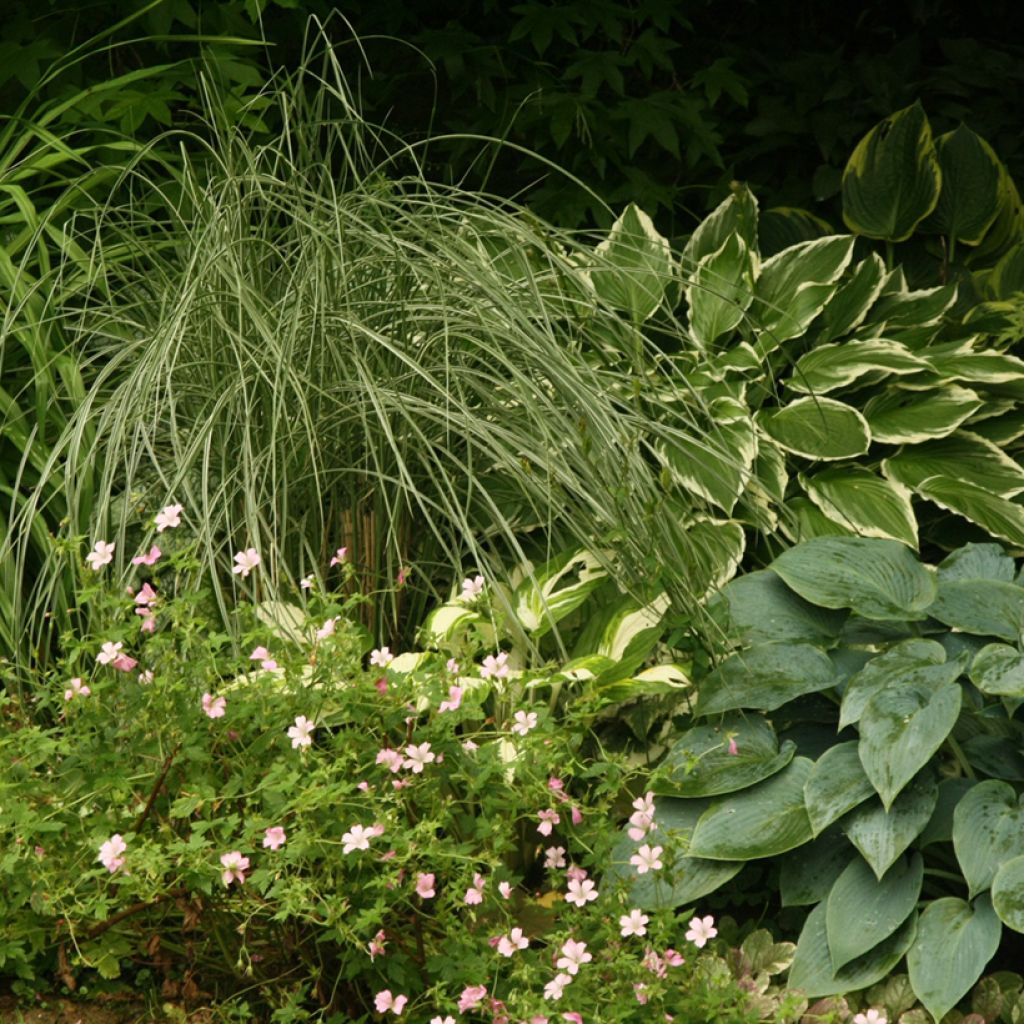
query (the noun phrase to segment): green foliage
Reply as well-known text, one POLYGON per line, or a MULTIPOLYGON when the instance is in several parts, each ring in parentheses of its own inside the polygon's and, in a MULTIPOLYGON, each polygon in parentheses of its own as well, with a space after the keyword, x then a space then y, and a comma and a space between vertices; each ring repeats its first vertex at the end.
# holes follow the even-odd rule
POLYGON ((688 860, 730 868, 783 855, 778 883, 782 905, 813 905, 799 938, 788 984, 814 998, 851 992, 881 981, 905 956, 912 991, 937 1022, 967 994, 1000 948, 1005 928, 1024 931, 1021 826, 1024 776, 1015 760, 1024 735, 1016 712, 1024 697, 1024 682, 991 655, 997 649, 1016 659, 1024 625, 1024 587, 1014 562, 995 544, 963 546, 935 567, 921 565, 901 543, 878 539, 823 537, 797 545, 760 572, 729 582, 713 602, 723 628, 737 648, 706 676, 695 675, 698 703, 654 776, 653 788, 686 826, 688 860), (820 676, 804 678, 802 665, 812 654, 821 660, 820 676), (728 679, 735 679, 725 713, 718 696, 728 679))

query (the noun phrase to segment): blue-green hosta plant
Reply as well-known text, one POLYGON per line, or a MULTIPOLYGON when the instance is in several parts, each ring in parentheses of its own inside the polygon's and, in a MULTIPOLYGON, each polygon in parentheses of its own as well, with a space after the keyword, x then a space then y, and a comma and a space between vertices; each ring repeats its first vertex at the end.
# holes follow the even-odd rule
POLYGON ((876 538, 822 537, 795 546, 764 569, 733 579, 712 603, 737 647, 697 683, 697 706, 656 772, 652 788, 658 795, 654 834, 623 835, 611 873, 624 874, 640 843, 665 845, 682 837, 686 854, 636 882, 632 898, 643 906, 686 905, 727 884, 749 861, 770 861, 783 907, 809 907, 788 981, 811 998, 851 992, 873 985, 904 961, 914 993, 937 1021, 967 993, 1013 932, 1024 932, 1024 731, 1016 711, 1024 701, 1024 574, 998 544, 967 544, 935 566, 923 565, 904 544, 876 538))
MULTIPOLYGON (((778 524, 777 509, 783 504, 782 525, 794 539, 845 533, 895 539, 916 550, 921 534, 941 544, 951 513, 981 527, 987 535, 1024 547, 1024 510, 1016 499, 1024 490, 1024 471, 1014 449, 1024 433, 1024 360, 994 347, 994 339, 952 310, 958 291, 953 284, 922 290, 909 289, 902 268, 888 269, 877 253, 862 253, 853 235, 833 235, 796 243, 764 260, 758 250, 758 206, 752 194, 742 186, 698 226, 679 258, 645 216, 630 207, 616 223, 603 250, 622 270, 618 276, 607 269, 586 279, 600 299, 621 312, 618 335, 609 336, 606 322, 592 340, 595 358, 622 365, 639 404, 658 422, 699 422, 732 453, 728 465, 691 428, 653 442, 667 491, 709 502, 719 527, 729 522, 767 532, 778 524), (664 352, 639 366, 640 337, 657 338, 664 352)), ((731 553, 742 552, 742 536, 731 553)))

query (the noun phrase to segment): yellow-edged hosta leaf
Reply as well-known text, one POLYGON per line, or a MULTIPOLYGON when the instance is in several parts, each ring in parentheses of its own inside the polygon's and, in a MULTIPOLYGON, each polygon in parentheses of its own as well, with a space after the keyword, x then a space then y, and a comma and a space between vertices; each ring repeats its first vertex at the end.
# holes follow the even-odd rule
POLYGON ((808 394, 822 394, 848 385, 870 373, 881 371, 896 375, 912 374, 928 368, 929 364, 905 346, 883 338, 874 338, 816 346, 798 360, 788 384, 791 389, 808 394))
POLYGON ((981 407, 983 401, 975 391, 954 385, 950 385, 925 392, 893 387, 868 402, 864 408, 864 415, 874 440, 890 444, 913 444, 948 436, 981 407))
POLYGON ((831 519, 862 536, 896 539, 916 551, 918 543, 916 518, 914 514, 908 489, 865 468, 856 466, 843 466, 824 470, 811 477, 801 475, 800 480, 808 497, 831 519))
POLYGON ((758 254, 750 250, 739 234, 733 234, 723 244, 721 248, 701 260, 689 281, 686 290, 691 331, 699 344, 709 346, 740 323, 753 298, 754 284, 759 265, 758 254))
POLYGON ((761 410, 756 417, 757 426, 782 448, 810 459, 831 460, 851 458, 864 454, 870 445, 871 433, 867 422, 858 410, 844 403, 829 398, 802 397, 777 410, 761 410))
POLYGON ((1024 467, 994 444, 976 433, 960 430, 942 439, 905 447, 882 463, 882 471, 889 478, 913 490, 928 478, 939 476, 963 480, 1000 497, 1009 498, 1024 492, 1024 467))

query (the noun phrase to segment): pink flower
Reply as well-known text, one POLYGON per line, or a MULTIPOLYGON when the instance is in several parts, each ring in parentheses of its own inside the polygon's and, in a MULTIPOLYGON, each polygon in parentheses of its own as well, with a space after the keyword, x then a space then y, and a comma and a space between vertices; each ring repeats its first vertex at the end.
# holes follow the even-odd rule
POLYGON ((292 745, 293 749, 311 746, 312 742, 311 735, 315 727, 314 723, 310 721, 304 716, 297 716, 295 720, 294 725, 287 730, 287 734, 292 741, 292 745))
POLYGON ((161 557, 162 553, 158 546, 153 545, 147 554, 136 556, 131 559, 132 565, 141 565, 152 566, 161 557))
POLYGON ((236 564, 232 569, 232 573, 240 575, 243 578, 247 578, 251 571, 259 565, 261 561, 261 557, 255 548, 249 548, 244 551, 240 551, 234 555, 234 560, 236 564))
POLYGON ((477 575, 472 578, 466 577, 461 584, 461 598, 465 601, 470 602, 478 598, 484 589, 485 581, 483 575, 477 575))
POLYGON ((498 952, 505 957, 511 957, 517 950, 526 949, 529 944, 529 940, 525 937, 521 928, 516 927, 511 929, 509 934, 500 938, 498 945, 498 952))
POLYGON ((663 866, 660 857, 664 849, 660 846, 652 847, 644 843, 630 859, 630 864, 636 867, 637 874, 645 874, 649 870, 660 870, 663 866))
POLYGON ((577 865, 573 864, 566 871, 568 881, 582 881, 588 877, 588 871, 577 865))
POLYGON ((389 1010, 396 1015, 400 1015, 408 1001, 408 997, 404 995, 393 997, 390 990, 384 990, 375 994, 375 1007, 378 1012, 383 1013, 389 1010))
POLYGON ((155 632, 156 625, 155 614, 151 609, 137 610, 137 614, 143 616, 143 620, 140 625, 140 632, 149 633, 155 632))
POLYGON ((565 867, 566 863, 565 858, 566 851, 564 847, 558 846, 554 846, 545 850, 545 856, 544 867, 549 870, 553 870, 565 867))
POLYGON ((632 909, 628 915, 619 916, 620 933, 622 937, 638 936, 642 936, 646 934, 646 925, 650 918, 638 909, 632 909))
POLYGON ((249 660, 258 661, 262 670, 271 671, 278 668, 278 664, 271 656, 267 648, 263 646, 259 646, 253 650, 249 656, 249 660))
POLYGON ((730 735, 728 746, 728 754, 734 756, 738 755, 738 749, 735 737, 730 735))
POLYGON ((299 584, 301 589, 306 590, 310 590, 312 587, 314 582, 314 578, 313 574, 310 574, 301 578, 299 584))
POLYGON ((567 1012, 562 1014, 563 1019, 573 1024, 584 1024, 582 1016, 577 1012, 567 1012))
POLYGON ((707 942, 718 934, 714 924, 714 918, 709 915, 703 918, 695 917, 689 921, 689 928, 685 935, 686 939, 693 942, 699 948, 703 948, 707 942))
POLYGON ((125 654, 122 653, 115 656, 111 663, 111 667, 122 672, 130 672, 138 665, 138 661, 125 654))
POLYGON ((588 901, 592 901, 597 899, 599 894, 596 889, 594 882, 588 879, 582 881, 574 879, 568 882, 567 890, 566 901, 581 907, 585 906, 588 901))
POLYGON ((134 597, 135 609, 135 615, 148 616, 153 614, 152 606, 159 597, 147 581, 134 597))
POLYGON ((447 1015, 443 1018, 436 1016, 431 1019, 430 1024, 456 1024, 455 1020, 451 1015, 447 1015))
POLYGON ((91 695, 91 688, 83 683, 80 677, 75 677, 70 680, 69 688, 64 691, 64 700, 67 702, 78 696, 83 697, 87 697, 91 695))
POLYGON ((460 1013, 465 1013, 467 1010, 475 1008, 483 999, 487 993, 487 986, 479 985, 477 986, 469 986, 464 989, 458 1001, 458 1009, 460 1013))
POLYGON ((639 842, 646 834, 653 824, 655 810, 652 792, 648 792, 644 797, 634 800, 632 805, 635 809, 629 820, 631 826, 628 830, 629 837, 635 842, 639 842))
POLYGON ((347 553, 347 547, 342 546, 338 548, 329 563, 330 568, 345 561, 347 553))
POLYGON ((544 999, 549 1000, 556 1001, 561 998, 564 990, 573 980, 572 975, 564 973, 558 973, 555 978, 545 984, 544 991, 544 999))
POLYGON ((266 828, 262 846, 273 851, 277 850, 286 843, 287 837, 284 827, 279 826, 275 826, 266 828))
POLYGON ((418 873, 416 879, 415 888, 417 895, 424 899, 428 899, 433 898, 436 894, 434 887, 435 881, 435 875, 432 873, 418 873))
POLYGON ((400 568, 396 576, 396 585, 400 587, 404 586, 408 578, 412 571, 412 569, 408 567, 400 567, 400 568))
POLYGON ((98 858, 111 874, 118 871, 125 862, 126 844, 121 834, 115 834, 101 845, 98 858))
POLYGON ((507 652, 499 652, 498 656, 489 655, 485 658, 482 666, 480 670, 480 675, 485 678, 493 677, 496 678, 504 678, 508 676, 509 670, 507 663, 508 657, 507 652))
POLYGON ((853 1019, 853 1024, 887 1024, 887 1019, 883 1013, 873 1008, 869 1008, 866 1012, 862 1012, 855 1015, 853 1019))
POLYGON ((660 978, 666 977, 666 968, 665 963, 659 955, 652 949, 648 948, 642 961, 642 966, 654 973, 660 978))
POLYGON ((474 741, 470 739, 466 739, 462 744, 463 749, 469 752, 474 751, 478 749, 478 745, 474 741))
POLYGON ((560 817, 556 810, 548 808, 539 812, 540 824, 536 827, 539 834, 546 836, 550 836, 553 830, 553 826, 560 823, 560 817))
POLYGON ((646 1005, 649 1001, 649 997, 646 992, 647 986, 643 983, 635 983, 633 985, 636 1001, 642 1005, 646 1005))
POLYGON ((452 656, 446 663, 446 668, 449 673, 454 674, 458 673, 460 669, 459 663, 452 656))
POLYGON ((511 732, 524 736, 537 725, 537 714, 534 712, 525 712, 521 710, 515 713, 514 717, 515 723, 511 728, 511 732))
POLYGON ((213 697, 210 693, 204 693, 202 697, 202 709, 207 716, 212 719, 224 717, 226 708, 226 698, 222 696, 213 697))
POLYGON ((422 774, 425 765, 436 761, 436 756, 431 750, 429 741, 417 746, 408 746, 405 751, 407 756, 403 763, 403 767, 409 769, 415 774, 422 774))
POLYGON ((482 903, 483 899, 483 891, 485 884, 485 879, 481 874, 475 873, 473 879, 473 886, 467 889, 464 899, 464 903, 468 905, 476 905, 482 903))
POLYGON ((586 943, 568 939, 561 948, 561 956, 556 963, 557 968, 565 971, 571 975, 576 975, 583 964, 592 961, 593 956, 587 949, 586 943))
POLYGON ((106 642, 102 644, 100 653, 96 657, 96 662, 101 665, 112 664, 120 655, 121 650, 123 646, 122 642, 106 642))
POLYGON ((583 820, 583 814, 575 805, 571 807, 570 816, 572 824, 578 826, 583 820))
POLYGON ((180 517, 184 507, 179 504, 173 504, 164 507, 155 518, 155 523, 158 533, 162 532, 166 529, 180 527, 180 517))
POLYGON ((511 896, 512 888, 511 884, 507 881, 503 881, 498 884, 499 893, 504 900, 508 900, 511 896))
POLYGON ((385 952, 386 940, 386 932, 381 928, 368 945, 369 953, 372 962, 375 960, 376 956, 381 955, 385 952))
POLYGON ((448 699, 441 702, 438 709, 439 713, 456 710, 461 706, 462 691, 461 687, 454 685, 449 687, 448 699))
POLYGON ((316 640, 323 640, 329 637, 335 633, 336 624, 338 616, 326 620, 321 627, 316 631, 316 640))
POLYGON ((378 649, 374 649, 371 653, 370 660, 371 665, 384 668, 393 660, 394 656, 390 651, 389 647, 385 646, 378 649))
POLYGON ((249 869, 250 863, 249 858, 242 855, 238 850, 221 855, 220 862, 224 869, 221 876, 226 887, 234 881, 244 884, 245 878, 244 872, 249 869))
POLYGON ((342 837, 343 847, 343 854, 348 854, 356 850, 368 850, 370 840, 379 834, 374 827, 368 829, 359 824, 353 824, 348 832, 344 833, 342 837))
POLYGON ((678 952, 672 948, 667 948, 663 956, 664 964, 675 967, 683 965, 685 962, 684 958, 678 952))
POLYGON ((376 764, 385 764, 392 772, 396 772, 400 771, 404 763, 404 759, 401 753, 395 750, 388 748, 383 748, 376 754, 376 764))
POLYGON ((152 670, 145 670, 139 674, 138 681, 139 679, 140 684, 146 685, 152 682, 154 678, 154 674, 152 670))
POLYGON ((112 561, 116 544, 100 540, 95 543, 93 550, 87 555, 85 559, 89 564, 93 571, 98 571, 104 566, 108 564, 112 561))

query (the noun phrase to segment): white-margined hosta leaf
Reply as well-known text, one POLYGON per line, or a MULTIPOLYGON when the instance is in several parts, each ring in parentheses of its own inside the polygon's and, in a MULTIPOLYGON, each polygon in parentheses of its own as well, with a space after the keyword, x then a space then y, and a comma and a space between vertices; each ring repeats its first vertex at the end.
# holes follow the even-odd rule
POLYGON ((852 268, 847 280, 841 284, 824 310, 821 320, 821 331, 818 341, 819 345, 843 336, 856 329, 864 320, 868 312, 880 294, 886 278, 885 263, 877 253, 873 253, 852 268))
POLYGON ((1019 547, 1024 547, 1024 507, 989 491, 967 480, 953 476, 937 475, 926 479, 912 488, 919 495, 950 511, 958 514, 982 527, 991 535, 1019 547))
POLYGON ((926 392, 921 392, 895 386, 868 401, 864 407, 864 415, 875 441, 890 444, 914 444, 948 436, 984 404, 982 398, 973 390, 951 384, 926 392))
MULTIPOLYGON (((875 305, 870 311, 865 321, 866 327, 871 329, 873 335, 889 335, 895 332, 911 331, 938 326, 943 316, 956 300, 957 288, 955 284, 943 285, 934 288, 910 291, 905 285, 901 288, 890 292, 883 291, 875 305)), ((931 338, 935 332, 929 330, 924 337, 931 338)))
POLYGON ((699 224, 684 248, 682 256, 682 268, 684 279, 688 278, 701 260, 720 250, 730 236, 738 235, 750 252, 758 252, 758 203, 752 192, 745 185, 739 184, 734 189, 731 195, 726 199, 699 224))
POLYGON ((829 398, 809 397, 798 399, 779 409, 761 410, 756 417, 757 425, 782 448, 809 459, 834 460, 855 457, 866 453, 870 445, 871 433, 867 422, 860 412, 851 406, 829 398))
POLYGON ((742 238, 734 233, 725 241, 720 249, 702 259, 688 281, 686 291, 691 332, 701 346, 708 347, 739 324, 753 299, 754 286, 760 262, 757 252, 748 249, 742 238))
POLYGON ((870 338, 814 347, 799 359, 786 385, 793 390, 809 394, 823 394, 846 386, 873 372, 880 371, 894 375, 912 374, 928 368, 928 363, 905 346, 883 338, 870 338))
POLYGON ((862 536, 895 539, 915 550, 917 546, 917 523, 911 503, 909 489, 886 479, 865 468, 857 466, 845 466, 826 469, 810 477, 801 474, 799 479, 809 498, 830 518, 862 536))
POLYGON ((978 351, 955 351, 938 353, 921 352, 920 356, 940 378, 946 381, 961 381, 969 383, 1002 384, 1024 381, 1024 360, 1005 353, 978 351))
POLYGON ((537 568, 518 585, 513 596, 513 611, 524 629, 536 636, 540 636, 585 601, 592 591, 607 579, 607 573, 594 553, 581 549, 560 556, 537 568))

